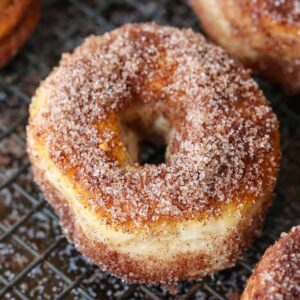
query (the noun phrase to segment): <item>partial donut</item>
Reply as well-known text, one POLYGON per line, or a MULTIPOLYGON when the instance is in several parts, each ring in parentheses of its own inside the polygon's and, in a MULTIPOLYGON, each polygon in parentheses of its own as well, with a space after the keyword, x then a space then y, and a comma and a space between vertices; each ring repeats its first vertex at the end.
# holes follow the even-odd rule
POLYGON ((31 0, 11 0, 10 2, 5 5, 5 0, 2 5, 5 6, 4 7, 2 11, 0 11, 0 40, 1 40, 11 33, 14 28, 18 25, 23 18, 29 7, 31 0))
POLYGON ((5 65, 20 49, 25 43, 36 27, 40 16, 40 0, 15 0, 4 9, 0 14, 0 67, 5 65))
POLYGON ((150 24, 130 24, 102 36, 90 37, 71 54, 65 54, 60 64, 39 87, 30 107, 30 118, 27 133, 28 150, 35 178, 59 216, 66 235, 84 255, 104 269, 128 282, 173 284, 178 280, 204 276, 233 265, 258 233, 267 208, 270 203, 280 156, 278 122, 262 93, 247 71, 219 48, 207 43, 205 39, 191 30, 182 30, 150 24), (154 136, 167 145, 164 164, 143 164, 139 162, 140 142, 154 136))
POLYGON ((293 228, 288 234, 284 233, 282 234, 280 239, 272 246, 268 248, 258 264, 248 282, 245 290, 242 296, 241 300, 276 300, 280 299, 295 300, 300 300, 300 226, 298 226, 293 228))
POLYGON ((275 1, 271 0, 247 0, 243 1, 235 0, 190 0, 191 4, 200 20, 204 29, 211 38, 225 49, 231 54, 239 59, 246 65, 252 68, 257 73, 272 81, 280 83, 287 92, 294 93, 300 93, 300 0, 275 1))

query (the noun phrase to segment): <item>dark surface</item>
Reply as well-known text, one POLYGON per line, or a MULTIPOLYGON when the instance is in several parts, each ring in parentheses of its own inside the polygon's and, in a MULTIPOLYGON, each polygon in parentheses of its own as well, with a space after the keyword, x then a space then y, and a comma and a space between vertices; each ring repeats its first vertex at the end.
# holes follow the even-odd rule
MULTIPOLYGON (((44 201, 43 197, 36 186, 32 181, 25 148, 25 128, 27 120, 27 110, 30 99, 40 80, 44 78, 58 61, 62 52, 69 51, 81 42, 84 37, 90 34, 100 34, 128 22, 150 21, 182 27, 191 27, 199 31, 198 23, 193 13, 184 1, 172 0, 143 0, 111 1, 50 0, 44 1, 43 14, 40 26, 27 46, 6 68, 0 71, 0 290, 0 299, 169 299, 173 298, 163 287, 129 286, 103 272, 90 264, 62 237, 57 218, 44 201), (13 287, 5 295, 1 295, 5 288, 13 287)), ((296 96, 290 99, 274 86, 261 82, 263 88, 280 120, 283 156, 281 169, 273 205, 270 209, 262 235, 246 254, 236 267, 219 273, 212 277, 197 281, 181 283, 178 298, 185 299, 237 299, 254 265, 266 248, 277 239, 282 231, 288 231, 292 225, 300 224, 300 98, 296 96)))

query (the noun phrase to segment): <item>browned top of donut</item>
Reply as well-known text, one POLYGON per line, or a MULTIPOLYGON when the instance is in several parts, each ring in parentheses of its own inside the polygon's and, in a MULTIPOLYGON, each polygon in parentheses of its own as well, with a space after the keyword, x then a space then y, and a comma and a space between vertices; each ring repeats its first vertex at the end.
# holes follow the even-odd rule
POLYGON ((279 158, 278 123, 268 104, 247 70, 227 55, 222 49, 207 43, 205 39, 191 30, 182 30, 150 24, 130 24, 99 37, 90 37, 71 54, 64 55, 59 67, 41 84, 41 88, 46 94, 46 102, 35 117, 30 120, 29 131, 45 144, 53 161, 67 174, 91 192, 88 201, 96 210, 106 212, 110 221, 122 223, 130 220, 137 223, 161 220, 165 218, 185 218, 205 213, 212 216, 218 214, 220 206, 262 196, 265 190, 273 187, 279 158), (107 128, 101 123, 111 119, 117 121, 120 113, 130 106, 138 106, 157 115, 163 115, 171 125, 172 131, 166 163, 158 165, 135 165, 128 168, 118 158, 120 145, 113 120, 107 128), (104 143, 108 150, 98 146, 104 143))
POLYGON ((289 234, 282 234, 280 240, 275 243, 272 247, 268 248, 258 265, 251 278, 250 283, 251 286, 247 287, 246 291, 247 291, 250 299, 265 299, 272 300, 283 299, 296 300, 300 299, 300 226, 292 228, 289 234))

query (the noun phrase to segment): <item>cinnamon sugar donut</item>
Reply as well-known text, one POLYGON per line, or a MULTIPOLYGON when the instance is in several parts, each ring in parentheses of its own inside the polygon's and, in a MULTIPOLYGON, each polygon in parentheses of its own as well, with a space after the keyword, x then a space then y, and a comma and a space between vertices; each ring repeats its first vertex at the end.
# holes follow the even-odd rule
POLYGON ((6 64, 20 49, 25 43, 36 27, 40 16, 40 0, 13 0, 15 1, 8 2, 6 8, 5 6, 1 12, 0 10, 0 67, 6 64))
POLYGON ((277 120, 262 93, 244 68, 224 53, 222 49, 207 43, 205 39, 191 30, 182 30, 150 24, 130 24, 100 36, 90 37, 71 54, 64 54, 59 65, 39 87, 30 107, 30 118, 27 133, 28 149, 35 178, 59 216, 66 235, 84 255, 104 269, 128 282, 138 282, 172 284, 178 280, 203 276, 233 265, 257 234, 271 199, 279 158, 279 137, 277 120), (153 135, 159 136, 167 145, 164 164, 139 164, 139 142, 153 135))
POLYGON ((272 81, 279 82, 288 92, 295 93, 300 93, 300 0, 287 0, 283 1, 263 0, 213 0, 209 1, 203 0, 190 0, 191 4, 200 20, 204 29, 212 39, 245 64, 254 69, 254 71, 272 81))
POLYGON ((300 226, 298 226, 293 228, 288 234, 282 234, 280 239, 272 246, 268 248, 255 269, 253 274, 248 281, 247 286, 242 296, 241 300, 277 300, 281 299, 294 300, 300 300, 300 226))

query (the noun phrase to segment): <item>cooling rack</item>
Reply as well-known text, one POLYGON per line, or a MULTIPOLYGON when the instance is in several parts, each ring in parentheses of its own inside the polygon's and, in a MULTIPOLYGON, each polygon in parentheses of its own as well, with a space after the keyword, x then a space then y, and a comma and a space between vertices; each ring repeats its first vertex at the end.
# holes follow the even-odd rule
POLYGON ((26 153, 25 134, 28 106, 32 95, 40 80, 44 78, 58 61, 62 52, 71 51, 88 34, 100 34, 128 22, 155 21, 160 24, 166 24, 181 27, 191 27, 197 31, 201 31, 195 16, 184 0, 143 0, 106 1, 96 0, 44 0, 41 24, 23 51, 4 69, 0 71, 0 299, 154 299, 238 299, 253 267, 266 248, 278 238, 281 232, 289 230, 291 226, 300 224, 300 99, 285 96, 278 87, 259 82, 270 101, 279 118, 281 126, 282 164, 273 204, 269 211, 262 235, 234 268, 220 272, 214 276, 199 280, 179 283, 179 295, 173 296, 162 286, 127 285, 94 266, 81 256, 63 236, 60 229, 57 216, 45 202, 41 193, 33 182, 26 153))

